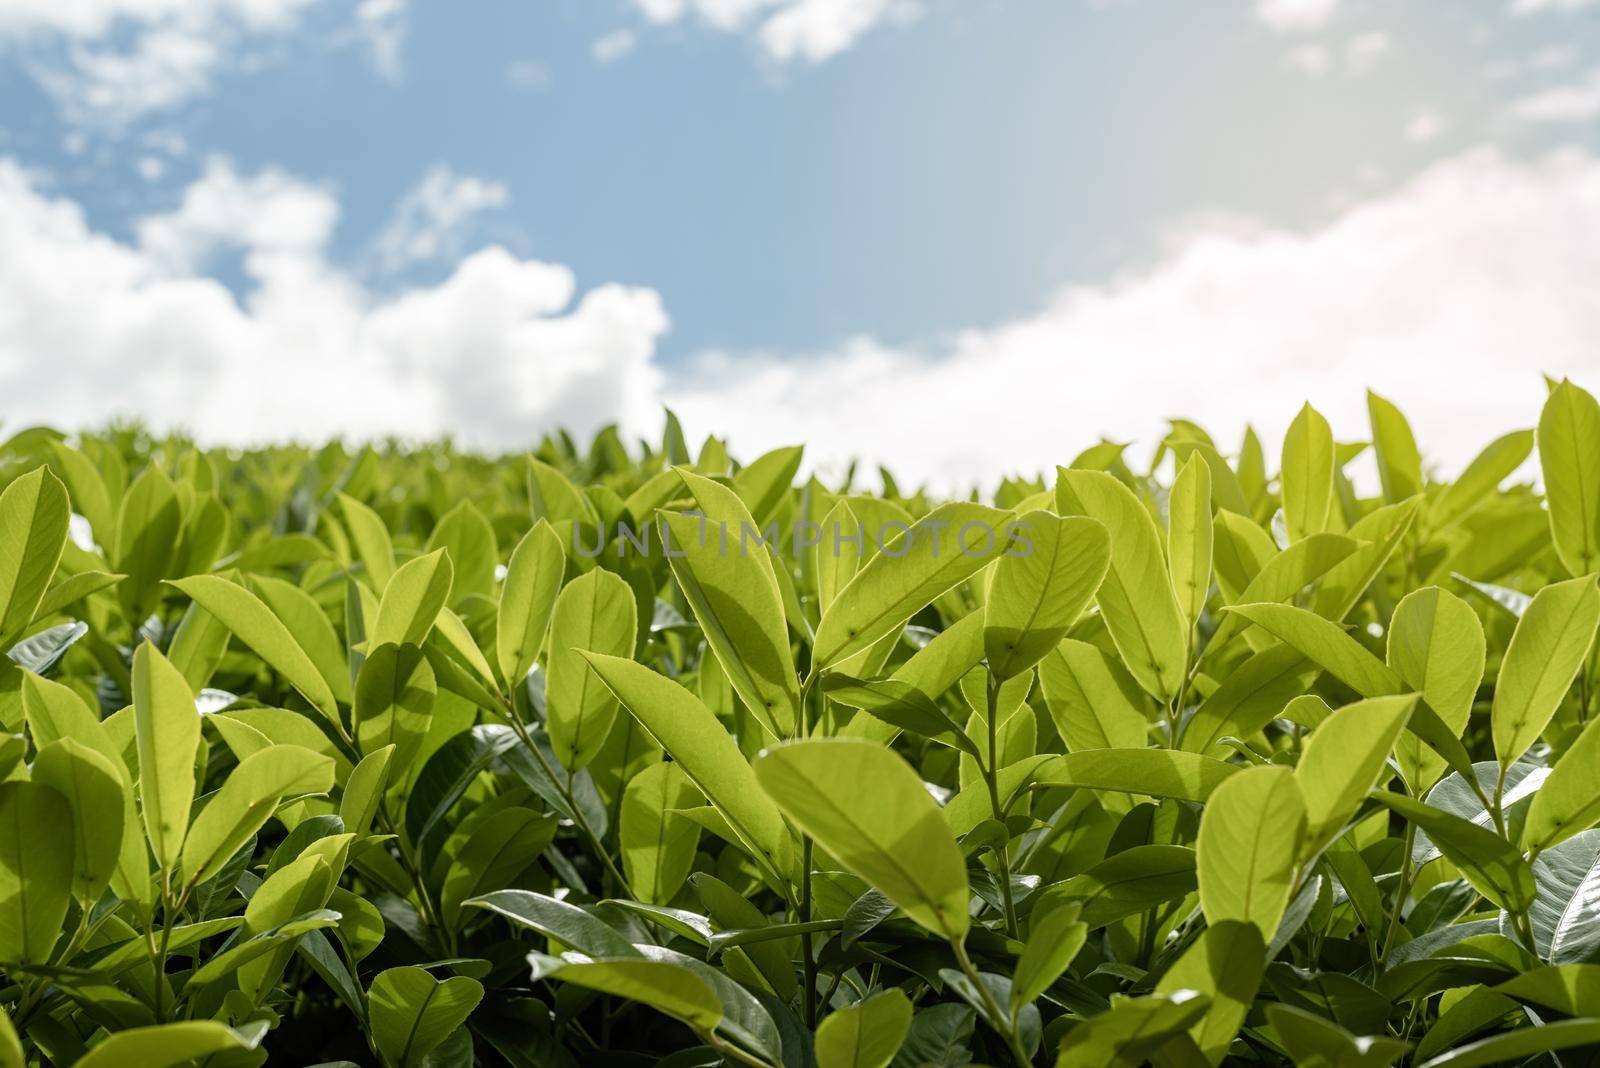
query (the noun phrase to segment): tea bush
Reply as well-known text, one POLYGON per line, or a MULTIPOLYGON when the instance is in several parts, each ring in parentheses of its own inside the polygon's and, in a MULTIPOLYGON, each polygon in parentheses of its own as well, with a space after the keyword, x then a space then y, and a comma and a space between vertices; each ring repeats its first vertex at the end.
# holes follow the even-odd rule
POLYGON ((1289 428, 1275 477, 1253 432, 1228 456, 1198 425, 1175 421, 1146 472, 1103 442, 1041 481, 1008 479, 987 504, 909 492, 801 479, 798 447, 737 463, 715 438, 692 455, 674 419, 660 445, 547 438, 533 455, 489 459, 442 446, 209 451, 126 428, 72 438, 34 427, 0 446, 0 859, 0 1067, 158 1068, 169 1065, 716 1065, 840 1068, 969 1064, 1432 1066, 1591 1060, 1600 1044, 1600 662, 1600 405, 1576 385, 1556 383, 1535 430, 1496 439, 1452 482, 1432 476, 1400 411, 1369 395, 1371 442, 1341 443, 1309 405, 1289 428), (1537 447, 1539 478, 1510 482, 1537 447))

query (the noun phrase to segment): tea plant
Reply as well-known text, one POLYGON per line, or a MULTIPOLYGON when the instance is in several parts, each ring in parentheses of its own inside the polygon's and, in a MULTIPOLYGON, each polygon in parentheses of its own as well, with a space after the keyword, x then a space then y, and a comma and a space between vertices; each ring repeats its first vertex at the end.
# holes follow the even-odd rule
POLYGON ((738 1065, 786 1068, 1288 1064, 1345 1068, 1591 1062, 1600 1046, 1600 653, 1600 404, 1568 382, 1553 384, 1537 428, 1496 439, 1452 482, 1432 475, 1401 412, 1370 394, 1370 442, 1341 443, 1310 405, 1293 420, 1273 475, 1254 432, 1228 455, 1196 424, 1176 421, 1144 471, 1113 443, 1096 444, 1044 480, 1007 479, 987 503, 907 493, 884 471, 882 494, 799 476, 798 447, 737 463, 714 437, 692 457, 675 418, 658 446, 603 431, 585 451, 561 434, 526 456, 486 459, 443 446, 210 451, 125 428, 73 438, 35 427, 0 445, 0 452, 0 893, 0 1068, 297 1065, 738 1065), (1537 447, 1537 482, 1513 480, 1537 447))

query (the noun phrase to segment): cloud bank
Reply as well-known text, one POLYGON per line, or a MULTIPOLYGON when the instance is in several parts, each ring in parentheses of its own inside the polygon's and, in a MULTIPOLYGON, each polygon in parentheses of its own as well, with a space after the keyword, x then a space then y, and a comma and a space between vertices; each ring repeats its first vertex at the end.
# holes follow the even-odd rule
POLYGON ((73 428, 131 414, 220 443, 394 434, 417 438, 447 433, 484 449, 521 449, 558 424, 584 434, 613 419, 635 434, 656 434, 663 401, 679 412, 692 435, 726 434, 740 454, 805 441, 811 463, 836 469, 852 456, 888 464, 903 477, 950 489, 1061 463, 1100 437, 1151 444, 1171 414, 1198 419, 1230 450, 1249 417, 1272 442, 1304 399, 1312 399, 1348 441, 1365 438, 1364 384, 1406 409, 1436 462, 1456 468, 1496 432, 1533 424, 1543 398, 1541 371, 1599 382, 1600 160, 1576 150, 1522 163, 1483 148, 1437 164, 1407 184, 1304 232, 1211 220, 1177 237, 1157 261, 1101 284, 1066 287, 1031 315, 920 344, 896 345, 861 336, 820 355, 709 353, 669 367, 656 354, 669 319, 654 290, 607 283, 580 292, 569 269, 489 248, 465 256, 443 283, 386 296, 327 258, 340 207, 331 191, 277 170, 245 175, 215 160, 171 212, 142 220, 127 243, 91 230, 76 204, 48 192, 14 162, 0 161, 0 399, 9 428, 42 420, 73 428), (205 273, 230 247, 243 257, 243 300, 205 273))
POLYGON ((485 446, 524 444, 551 425, 567 424, 584 433, 619 417, 632 426, 656 420, 661 373, 652 361, 656 340, 669 324, 658 295, 650 290, 606 283, 579 294, 570 270, 489 248, 465 257, 439 285, 383 296, 327 260, 327 246, 340 210, 331 192, 277 171, 241 176, 225 161, 213 160, 173 212, 140 220, 132 244, 92 231, 77 204, 48 194, 14 161, 0 159, 0 394, 10 430, 27 420, 80 428, 131 415, 219 443, 395 434, 415 438, 448 434, 485 446), (247 285, 243 301, 204 273, 216 254, 239 251, 247 285))
POLYGON ((653 24, 675 23, 692 15, 705 25, 725 33, 751 33, 766 55, 781 62, 801 60, 819 64, 853 47, 866 34, 882 24, 914 18, 922 9, 921 0, 633 0, 635 7, 653 24))

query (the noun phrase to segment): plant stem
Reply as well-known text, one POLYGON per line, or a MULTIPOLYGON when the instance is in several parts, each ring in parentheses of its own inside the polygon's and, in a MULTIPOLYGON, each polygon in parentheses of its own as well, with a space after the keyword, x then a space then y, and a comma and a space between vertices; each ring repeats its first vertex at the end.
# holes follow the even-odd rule
POLYGON ((556 787, 572 814, 574 823, 589 842, 593 850, 603 865, 607 874, 627 896, 632 897, 633 893, 626 877, 617 867, 601 840, 587 820, 572 791, 570 772, 565 785, 533 740, 513 708, 505 717, 507 722, 538 763, 548 778, 556 787))
MULTIPOLYGON (((817 971, 815 945, 812 932, 808 930, 802 933, 804 993, 804 1017, 807 1028, 814 1031, 817 1024, 817 971)), ((813 841, 809 835, 802 835, 801 897, 798 914, 799 923, 810 924, 812 917, 812 873, 813 841)), ((813 667, 801 685, 798 726, 802 737, 809 735, 811 729, 810 698, 816 675, 813 667)))
POLYGON ((718 1053, 726 1059, 737 1061, 753 1068, 774 1068, 768 1062, 747 1052, 717 1035, 714 1031, 707 1030, 701 1033, 702 1039, 718 1053))
MULTIPOLYGON (((804 985, 805 989, 804 1008, 805 1022, 808 1029, 815 1029, 817 1021, 817 994, 816 987, 817 969, 814 943, 812 933, 808 930, 802 936, 804 959, 804 985)), ((804 836, 802 846, 802 863, 803 873, 799 919, 802 924, 811 923, 812 898, 811 874, 813 843, 809 836, 804 836)))
POLYGON ((378 808, 377 818, 387 834, 394 835, 400 862, 412 882, 414 890, 418 899, 419 909, 424 922, 433 927, 440 927, 440 920, 435 916, 424 880, 420 871, 411 858, 402 838, 398 834, 387 809, 387 800, 381 800, 378 808))
MULTIPOLYGON (((990 798, 994 819, 1004 828, 1005 815, 998 792, 997 776, 998 760, 998 738, 997 712, 999 684, 991 672, 988 677, 986 691, 988 751, 987 756, 987 767, 982 769, 990 798)), ((991 849, 996 859, 1006 930, 1009 938, 1018 938, 1018 925, 1012 889, 1007 841, 991 849)))
POLYGON ((1405 900, 1409 893, 1412 873, 1412 858, 1415 836, 1415 826, 1407 820, 1403 840, 1401 866, 1394 899, 1386 927, 1384 938, 1377 962, 1380 966, 1386 961, 1391 950, 1396 932, 1401 922, 1401 915, 1405 900))
POLYGON ((964 941, 952 939, 951 943, 961 970, 976 990, 983 1004, 991 1026, 1001 1035, 1017 1064, 1023 1068, 1032 1063, 1021 1045, 1020 1040, 1010 1018, 997 1003, 965 950, 964 941))

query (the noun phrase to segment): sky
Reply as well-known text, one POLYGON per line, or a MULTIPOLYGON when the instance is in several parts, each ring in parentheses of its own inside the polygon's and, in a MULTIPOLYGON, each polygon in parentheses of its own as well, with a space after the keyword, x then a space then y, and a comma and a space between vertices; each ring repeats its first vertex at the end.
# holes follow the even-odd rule
POLYGON ((380 0, 0 0, 0 434, 39 422, 76 430, 131 416, 220 444, 392 435, 517 451, 558 425, 585 436, 607 422, 653 437, 669 404, 692 436, 725 435, 740 456, 800 441, 824 472, 852 458, 887 463, 905 480, 954 487, 1049 469, 1100 438, 1152 444, 1171 415, 1199 420, 1230 450, 1249 420, 1272 442, 1308 399, 1346 440, 1364 439, 1366 387, 1402 405, 1433 465, 1458 469, 1495 434, 1535 422, 1549 373, 1600 388, 1600 0, 380 0))

